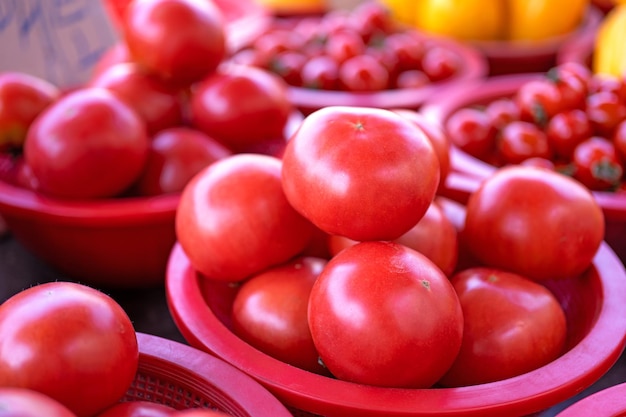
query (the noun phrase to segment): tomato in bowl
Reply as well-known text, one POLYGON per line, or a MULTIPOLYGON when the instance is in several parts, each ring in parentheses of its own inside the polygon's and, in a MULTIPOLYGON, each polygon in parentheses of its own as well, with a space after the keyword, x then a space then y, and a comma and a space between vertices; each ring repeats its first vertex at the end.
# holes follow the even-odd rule
MULTIPOLYGON (((298 416, 434 416, 438 415, 461 416, 517 416, 534 415, 570 398, 597 380, 616 362, 624 347, 624 321, 621 317, 621 299, 626 290, 623 265, 609 247, 604 242, 593 259, 593 266, 580 277, 546 281, 546 285, 557 298, 567 317, 567 339, 565 352, 555 360, 530 372, 498 381, 452 388, 435 387, 423 389, 401 388, 390 388, 354 383, 307 371, 281 361, 253 347, 234 333, 231 309, 239 287, 209 279, 195 270, 181 246, 177 243, 170 254, 166 282, 166 293, 169 307, 178 328, 191 345, 220 357, 260 381, 298 416)), ((447 199, 446 210, 455 220, 455 224, 462 224, 465 211, 462 205, 447 199)))

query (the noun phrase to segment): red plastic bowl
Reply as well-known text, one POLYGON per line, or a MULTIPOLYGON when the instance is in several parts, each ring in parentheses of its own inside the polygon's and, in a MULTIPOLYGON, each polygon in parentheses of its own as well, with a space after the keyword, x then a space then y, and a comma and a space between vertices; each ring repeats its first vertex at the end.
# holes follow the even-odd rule
POLYGON ((98 201, 70 201, 46 197, 29 190, 0 181, 0 213, 14 238, 33 254, 64 275, 69 278, 101 287, 112 288, 148 287, 163 283, 168 255, 176 239, 174 223, 176 210, 180 195, 169 195, 141 198, 123 198, 98 201))
POLYGON ((626 416, 626 383, 623 383, 604 389, 588 396, 576 402, 557 414, 557 417, 587 417, 591 416, 598 417, 621 417, 626 416))
POLYGON ((498 75, 546 71, 556 65, 559 54, 564 50, 570 50, 574 44, 579 44, 583 38, 594 37, 596 32, 603 17, 603 13, 596 6, 590 6, 583 21, 578 29, 568 34, 547 39, 543 41, 533 42, 487 41, 473 42, 469 43, 484 54, 489 64, 490 75, 498 75))
MULTIPOLYGON (((544 76, 544 73, 530 74, 504 75, 466 85, 444 96, 435 98, 422 107, 421 111, 426 117, 445 125, 446 120, 457 110, 463 107, 475 105, 486 104, 494 99, 511 96, 524 83, 531 79, 544 76)), ((594 191, 593 194, 604 211, 606 224, 606 240, 622 260, 626 260, 626 192, 606 192, 594 191)), ((452 170, 465 175, 481 179, 490 176, 497 168, 466 153, 452 146, 450 156, 452 170)), ((469 180, 464 180, 456 175, 448 179, 446 184, 444 194, 463 202, 463 198, 478 185, 469 180)))
POLYGON ((433 82, 423 87, 415 88, 393 89, 374 92, 354 92, 323 90, 290 86, 289 90, 292 103, 305 114, 307 114, 324 107, 336 105, 387 108, 400 108, 417 109, 426 101, 434 95, 438 95, 449 89, 453 90, 457 86, 470 80, 485 78, 488 72, 488 65, 485 59, 479 51, 472 47, 450 39, 437 38, 432 41, 444 47, 457 54, 462 64, 461 68, 455 76, 439 82, 433 82))
MULTIPOLYGON (((593 265, 583 277, 547 283, 562 304, 568 320, 568 351, 552 363, 523 375, 493 383, 457 388, 407 389, 382 388, 351 383, 311 373, 289 365, 264 354, 239 338, 231 330, 230 311, 237 287, 207 279, 194 270, 180 245, 175 244, 169 260, 166 281, 166 295, 172 316, 181 333, 191 345, 221 358, 255 378, 291 409, 295 416, 358 417, 414 417, 435 416, 512 417, 532 414, 549 408, 572 397, 595 382, 610 369, 620 356, 626 343, 626 315, 624 311, 624 300, 626 296, 626 272, 622 263, 604 242, 594 259, 593 265)), ((456 208, 458 218, 464 216, 464 208, 450 201, 446 209, 456 208)))
POLYGON ((192 408, 208 408, 224 412, 234 417, 293 417, 286 407, 264 387, 244 373, 227 363, 204 352, 174 341, 142 333, 137 333, 140 354, 138 370, 134 381, 122 401, 147 401, 166 405, 178 410, 192 408))

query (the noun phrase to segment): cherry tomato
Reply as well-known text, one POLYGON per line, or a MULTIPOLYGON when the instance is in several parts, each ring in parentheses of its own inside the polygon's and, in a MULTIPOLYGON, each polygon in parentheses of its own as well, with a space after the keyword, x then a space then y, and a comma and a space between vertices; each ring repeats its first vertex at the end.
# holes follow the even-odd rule
POLYGON ((561 112, 557 114, 551 119, 546 127, 546 133, 550 147, 553 149, 555 156, 562 158, 570 161, 575 148, 579 143, 589 138, 593 133, 593 129, 585 111, 580 109, 573 109, 561 112))
POLYGON ((356 56, 361 55, 365 52, 366 46, 360 34, 355 30, 349 29, 345 29, 328 38, 325 44, 324 48, 325 55, 332 58, 341 64, 347 60, 356 56))
POLYGON ((387 70, 381 63, 371 56, 361 54, 348 59, 339 65, 339 84, 342 89, 348 91, 379 91, 388 88, 390 78, 387 70))
POLYGON ((432 45, 425 50, 421 65, 422 71, 427 75, 432 82, 439 82, 450 78, 459 72, 462 64, 457 54, 449 48, 437 45, 432 45))
POLYGON ((497 99, 487 104, 485 108, 485 112, 492 126, 499 130, 512 121, 520 120, 520 110, 515 101, 509 98, 500 98, 502 99, 497 99))
POLYGON ((308 88, 324 90, 334 90, 338 89, 339 84, 339 63, 332 58, 324 55, 321 55, 310 59, 303 65, 301 74, 302 82, 302 86, 308 88))
POLYGON ((565 314, 557 299, 546 287, 525 277, 497 269, 477 267, 461 271, 450 279, 460 300, 464 318, 463 341, 459 353, 451 367, 439 382, 446 387, 456 387, 486 383, 510 378, 538 368, 554 360, 563 353, 567 334, 567 326, 565 314))
POLYGON ((307 56, 303 53, 295 51, 286 51, 277 54, 273 57, 268 65, 268 68, 279 76, 288 84, 292 86, 302 86, 302 70, 304 66, 308 61, 307 56))
POLYGON ((543 130, 533 123, 522 121, 512 121, 501 129, 497 142, 497 148, 505 163, 517 164, 529 158, 538 157, 547 159, 551 159, 552 153, 547 137, 543 130))
POLYGON ((120 400, 134 379, 138 365, 139 352, 135 331, 129 317, 117 302, 100 291, 77 283, 58 281, 33 286, 18 293, 0 305, 0 387, 20 387, 36 390, 60 402, 80 417, 90 417, 120 400))
POLYGON ((0 417, 76 417, 76 414, 71 411, 61 403, 44 394, 30 389, 18 388, 0 387, 0 417))
POLYGON ((443 376, 454 360, 461 346, 463 319, 460 303, 454 290, 447 277, 428 258, 396 242, 360 242, 342 251, 329 261, 312 288, 308 308, 308 320, 313 340, 323 362, 332 374, 339 379, 376 386, 393 387, 428 388, 443 376))
POLYGON ((424 72, 420 70, 406 70, 401 72, 396 76, 395 81, 395 87, 400 89, 405 88, 420 88, 425 86, 429 84, 430 80, 424 72))
POLYGON ((281 162, 278 158, 257 154, 238 154, 218 160, 197 174, 188 184, 183 191, 176 215, 176 231, 178 239, 196 270, 210 278, 228 281, 240 281, 271 266, 283 263, 303 250, 309 243, 314 229, 312 224, 295 211, 286 199, 281 183, 281 162))
POLYGON ((101 73, 105 71, 111 66, 122 63, 126 63, 133 62, 125 42, 119 41, 107 49, 96 63, 92 71, 92 78, 98 77, 101 73))
POLYGON ((563 106, 561 92, 554 82, 546 78, 525 82, 517 91, 514 98, 520 110, 520 117, 522 120, 534 123, 542 127, 546 125, 551 117, 563 110, 563 106))
POLYGON ((134 186, 136 193, 140 195, 155 195, 181 192, 193 176, 212 163, 233 154, 231 151, 213 138, 195 129, 187 127, 173 127, 161 131, 152 138, 147 161, 144 169, 134 186))
POLYGON ((620 183, 624 173, 624 166, 613 143, 609 140, 605 138, 597 136, 593 136, 582 142, 575 148, 572 159, 574 167, 573 177, 592 190, 604 191, 616 189, 620 183))
POLYGON ((21 149, 25 140, 27 132, 35 118, 60 97, 60 90, 54 85, 43 79, 22 72, 5 72, 0 75, 0 149, 15 148, 21 149))
POLYGON ((94 417, 171 417, 176 410, 169 406, 162 404, 148 401, 135 400, 137 401, 128 401, 116 403, 99 414, 94 417))
POLYGON ((198 0, 143 0, 130 2, 126 10, 123 22, 123 37, 133 61, 173 83, 182 86, 187 86, 205 77, 216 69, 226 56, 225 21, 218 7, 212 1, 198 0))
POLYGON ((283 138, 283 130, 293 110, 288 94, 287 85, 280 77, 266 70, 242 65, 230 65, 206 77, 193 91, 191 101, 192 122, 195 127, 218 140, 233 151, 244 152, 250 147, 265 141, 283 138))
POLYGON ((308 301, 312 286, 326 264, 326 259, 310 257, 299 257, 284 264, 278 265, 251 277, 242 284, 234 299, 232 308, 233 330, 238 336, 263 352, 279 360, 309 371, 319 373, 327 373, 318 361, 318 354, 312 340, 307 320, 308 301))
POLYGON ((183 124, 182 98, 179 91, 166 84, 162 80, 147 73, 134 63, 119 63, 111 66, 90 81, 88 86, 105 88, 109 90, 135 110, 144 120, 149 134, 153 134, 163 129, 183 124))
POLYGON ((381 49, 388 51, 392 56, 396 57, 397 62, 396 66, 398 71, 412 70, 417 69, 422 69, 422 63, 426 50, 424 42, 416 41, 415 37, 409 32, 395 32, 385 37, 381 49))
POLYGON ((459 109, 450 116, 445 124, 446 129, 450 137, 451 142, 460 149, 474 157, 482 159, 492 152, 496 145, 496 137, 497 131, 491 123, 490 119, 485 112, 479 109, 467 107, 459 109))
POLYGON ((612 136, 616 128, 626 117, 626 104, 622 102, 616 93, 607 91, 601 91, 588 95, 587 100, 586 112, 595 133, 607 137, 612 136))
POLYGON ((286 197, 294 208, 318 227, 329 234, 339 234, 355 240, 393 240, 406 232, 422 218, 433 199, 438 186, 440 174, 438 158, 426 134, 412 122, 390 110, 371 108, 331 106, 316 111, 307 116, 288 142, 283 156, 282 181, 286 197))
POLYGON ((622 161, 626 161, 626 119, 618 124, 611 139, 622 161))
POLYGON ((603 212, 590 191, 579 182, 562 174, 542 169, 514 165, 501 168, 482 182, 469 198, 464 228, 464 238, 471 253, 487 266, 507 270, 536 280, 568 278, 579 275, 589 267, 604 237, 605 226, 603 212))
POLYGON ((138 177, 145 164, 148 155, 149 141, 144 122, 136 112, 109 91, 99 88, 83 88, 62 97, 44 111, 35 121, 29 130, 24 146, 25 159, 39 182, 41 190, 46 193, 65 198, 99 198, 116 196, 130 186, 138 177))

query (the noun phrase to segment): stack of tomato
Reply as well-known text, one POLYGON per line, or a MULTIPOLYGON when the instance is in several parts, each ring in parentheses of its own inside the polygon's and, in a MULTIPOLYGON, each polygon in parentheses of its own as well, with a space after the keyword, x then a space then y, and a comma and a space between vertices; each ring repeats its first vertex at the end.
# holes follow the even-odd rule
POLYGON ((603 212, 587 189, 568 177, 535 168, 503 169, 472 195, 464 219, 452 220, 436 194, 442 174, 430 133, 404 112, 370 108, 332 106, 308 114, 289 141, 282 158, 262 155, 236 155, 224 158, 198 173, 184 189, 176 218, 177 238, 194 269, 206 279, 237 284, 231 315, 233 332, 259 350, 294 366, 347 381, 383 387, 427 388, 435 385, 461 386, 505 379, 542 366, 560 356, 566 348, 567 324, 563 309, 543 281, 576 278, 588 269, 604 237, 603 212), (530 195, 544 196, 531 210, 517 200, 530 195), (541 231, 541 243, 535 237, 541 231))
POLYGON ((280 152, 285 142, 284 131, 293 112, 284 81, 267 70, 226 64, 227 46, 224 17, 212 2, 154 0, 146 2, 130 2, 123 23, 123 42, 103 57, 89 82, 66 92, 45 81, 23 73, 0 73, 0 147, 3 151, 1 164, 2 179, 59 198, 86 199, 141 196, 180 192, 190 177, 211 162, 237 152, 280 152))
POLYGON ((446 129, 453 144, 468 154, 496 166, 512 164, 539 165, 553 169, 573 177, 594 191, 613 191, 621 189, 626 161, 626 84, 623 78, 592 74, 588 68, 576 63, 564 63, 537 77, 511 86, 510 94, 491 101, 458 109, 446 119, 446 129))
POLYGON ((351 10, 335 10, 315 17, 275 19, 270 27, 249 45, 236 52, 232 60, 270 70, 279 75, 292 86, 321 90, 365 91, 369 92, 400 88, 419 88, 434 82, 447 80, 457 75, 464 64, 458 53, 434 38, 430 38, 415 30, 400 27, 385 7, 373 0, 361 3, 351 10))

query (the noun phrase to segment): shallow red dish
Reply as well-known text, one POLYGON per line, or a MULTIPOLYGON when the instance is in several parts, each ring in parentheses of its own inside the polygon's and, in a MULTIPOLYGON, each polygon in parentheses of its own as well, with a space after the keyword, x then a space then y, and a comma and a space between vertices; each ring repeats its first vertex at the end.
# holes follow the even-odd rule
MULTIPOLYGON (((425 104, 420 111, 427 117, 445 125, 446 120, 457 110, 463 107, 488 103, 494 99, 511 96, 524 83, 531 79, 544 76, 543 73, 529 74, 504 75, 468 84, 444 96, 437 97, 425 104)), ((594 191, 593 194, 604 211, 606 223, 606 240, 622 260, 626 260, 626 192, 606 192, 594 191)), ((465 175, 481 179, 490 176, 497 168, 466 153, 453 146, 450 155, 452 170, 465 175)), ((452 196, 458 199, 472 191, 478 185, 472 181, 460 179, 457 175, 449 179, 444 192, 446 196, 452 196)))
POLYGON ((292 103, 306 115, 323 107, 336 105, 387 108, 400 108, 417 109, 432 96, 440 94, 448 89, 453 90, 457 86, 468 81, 485 77, 488 72, 488 66, 485 59, 478 50, 462 43, 447 39, 437 39, 432 41, 450 50, 459 56, 462 66, 459 72, 454 76, 444 81, 431 83, 423 87, 415 88, 393 89, 374 92, 356 92, 321 90, 290 86, 289 91, 292 103))
MULTIPOLYGON (((231 330, 230 310, 237 287, 213 281, 198 274, 192 267, 181 246, 176 243, 170 256, 166 279, 166 295, 173 318, 184 337, 191 345, 215 355, 247 373, 264 385, 298 416, 355 417, 462 416, 473 417, 506 416, 510 417, 528 415, 547 409, 575 395, 598 380, 617 361, 626 343, 626 318, 623 301, 626 296, 626 272, 622 263, 606 244, 602 244, 594 260, 593 266, 583 277, 547 283, 564 307, 568 321, 568 351, 550 364, 518 377, 487 384, 457 388, 411 389, 389 389, 355 384, 311 373, 281 362, 257 350, 236 336, 231 330)), ((456 217, 464 216, 464 209, 451 201, 445 210, 456 209, 456 217)))
POLYGON ((586 417, 590 416, 601 417, 621 417, 626 415, 626 383, 623 383, 601 390, 582 399, 576 402, 557 414, 557 417, 586 417))
POLYGON ((200 408, 209 408, 224 412, 235 417, 293 417, 283 404, 261 385, 244 373, 225 362, 187 345, 159 337, 142 333, 137 333, 140 354, 137 375, 122 401, 146 401, 163 404, 177 409, 200 408))
POLYGON ((537 42, 482 41, 470 43, 484 54, 489 64, 490 75, 498 75, 546 71, 556 65, 559 55, 565 50, 584 45, 581 40, 591 37, 593 38, 604 15, 596 6, 590 6, 585 17, 578 29, 569 34, 551 38, 537 42))

